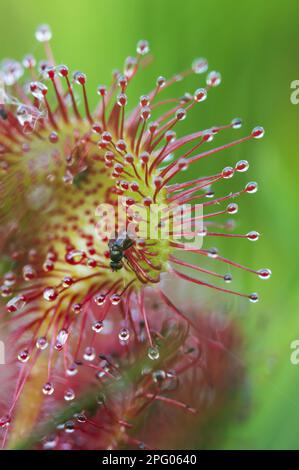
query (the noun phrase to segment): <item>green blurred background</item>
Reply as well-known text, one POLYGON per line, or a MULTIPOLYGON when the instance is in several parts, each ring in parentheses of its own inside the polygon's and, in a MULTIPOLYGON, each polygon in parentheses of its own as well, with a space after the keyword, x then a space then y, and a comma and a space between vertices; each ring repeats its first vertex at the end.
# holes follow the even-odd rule
MULTIPOLYGON (((211 69, 220 70, 224 81, 211 95, 201 108, 194 109, 181 128, 190 131, 228 122, 235 116, 244 118, 244 128, 239 131, 229 131, 214 142, 222 143, 246 134, 258 123, 266 128, 265 138, 260 142, 251 141, 197 165, 199 174, 207 174, 244 158, 252 163, 249 172, 227 183, 226 190, 237 189, 249 180, 258 180, 260 189, 258 194, 241 198, 237 229, 240 233, 255 229, 263 235, 257 243, 229 240, 221 244, 221 253, 255 268, 270 267, 273 273, 271 280, 264 282, 247 274, 235 273, 233 286, 244 292, 260 291, 261 299, 257 306, 229 299, 225 296, 201 292, 212 301, 237 315, 245 332, 245 354, 248 371, 248 395, 250 399, 250 412, 247 419, 233 419, 220 444, 226 448, 240 448, 299 449, 299 367, 290 363, 290 342, 299 338, 298 239, 297 202, 299 197, 297 138, 299 118, 299 107, 290 103, 290 83, 299 78, 299 56, 298 2, 290 0, 246 1, 215 0, 211 2, 199 0, 110 0, 51 0, 43 2, 35 0, 1 0, 0 43, 1 57, 12 57, 20 59, 27 53, 33 52, 42 57, 40 47, 35 41, 33 33, 38 23, 50 23, 54 34, 53 45, 57 62, 68 64, 71 69, 79 69, 87 73, 90 94, 97 84, 109 82, 112 68, 121 67, 125 56, 134 54, 137 40, 144 38, 149 40, 155 60, 147 72, 143 73, 130 97, 130 103, 149 90, 158 75, 169 76, 186 68, 196 56, 208 57, 211 69)), ((202 76, 193 76, 171 91, 178 96, 187 90, 192 91, 203 84, 202 76)))

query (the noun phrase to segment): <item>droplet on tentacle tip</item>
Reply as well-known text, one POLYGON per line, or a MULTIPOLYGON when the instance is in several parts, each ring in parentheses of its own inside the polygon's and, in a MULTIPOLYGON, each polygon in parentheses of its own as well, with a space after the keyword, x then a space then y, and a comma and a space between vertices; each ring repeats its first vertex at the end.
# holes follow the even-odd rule
POLYGON ((208 69, 208 63, 207 59, 203 58, 195 58, 192 64, 192 69, 194 73, 198 74, 205 73, 208 69))
POLYGON ((58 294, 57 290, 53 287, 46 287, 43 292, 43 298, 47 301, 51 302, 55 300, 57 298, 58 294))
POLYGON ((248 240, 253 241, 257 241, 259 238, 260 234, 256 231, 251 231, 246 234, 248 235, 246 235, 248 240))
POLYGON ((228 283, 232 282, 232 278, 233 279, 231 274, 230 273, 226 273, 228 274, 225 274, 223 278, 226 283, 228 283))
POLYGON ((258 270, 258 274, 261 279, 266 280, 270 278, 272 273, 270 269, 265 268, 258 270))
POLYGON ((11 271, 8 271, 4 276, 4 283, 5 285, 10 287, 12 286, 16 283, 17 277, 15 273, 11 271))
POLYGON ((37 349, 44 350, 48 347, 48 342, 46 338, 47 337, 38 337, 36 341, 36 345, 37 349))
POLYGON ((87 79, 85 74, 84 73, 80 71, 75 71, 73 75, 73 79, 76 84, 83 85, 86 83, 86 79, 87 79))
POLYGON ((211 71, 208 75, 206 81, 207 85, 211 87, 215 87, 219 85, 220 85, 221 81, 221 75, 219 72, 215 71, 211 71))
POLYGON ((242 120, 239 118, 235 118, 231 121, 231 125, 233 129, 238 129, 242 127, 242 120))
POLYGON ((69 335, 68 331, 65 329, 61 329, 58 333, 56 339, 55 346, 54 346, 56 350, 60 351, 64 346, 66 343, 68 339, 69 335))
POLYGON ((74 376, 78 373, 78 369, 76 364, 74 363, 72 364, 70 364, 66 371, 66 375, 70 377, 73 376, 74 376))
POLYGON ((181 108, 177 110, 175 114, 177 120, 180 121, 181 121, 185 119, 187 114, 185 109, 183 108, 181 108))
POLYGON ((11 313, 22 310, 25 307, 26 303, 23 295, 18 295, 9 300, 6 305, 6 309, 11 313))
POLYGON ((245 191, 250 194, 253 194, 257 192, 258 188, 258 186, 256 182, 251 182, 247 183, 247 184, 245 188, 245 191))
POLYGON ((213 247, 209 249, 208 250, 208 257, 213 258, 217 258, 218 256, 218 249, 214 247, 213 247))
POLYGON ((49 382, 48 382, 44 384, 42 391, 44 395, 49 395, 49 396, 53 394, 54 392, 54 387, 53 383, 49 382))
POLYGON ((82 311, 82 304, 80 303, 76 303, 72 305, 72 311, 77 315, 81 313, 82 311))
POLYGON ((231 167, 225 167, 222 171, 222 177, 225 179, 229 179, 233 177, 234 173, 234 169, 231 167))
POLYGON ((153 381, 159 384, 160 384, 165 380, 166 376, 166 374, 164 370, 156 370, 158 371, 154 371, 152 375, 153 379, 153 381))
POLYGON ((137 44, 137 49, 136 49, 138 54, 142 55, 146 55, 149 51, 149 45, 148 41, 144 40, 140 40, 137 44))
POLYGON ((30 91, 34 98, 36 98, 41 101, 45 96, 47 94, 48 90, 47 86, 42 83, 43 82, 39 82, 35 81, 37 82, 31 82, 30 85, 30 91))
POLYGON ((230 203, 227 207, 227 209, 226 209, 229 214, 233 215, 237 213, 238 211, 238 205, 235 203, 230 203))
POLYGON ((105 303, 106 297, 106 295, 104 294, 99 294, 94 297, 94 303, 95 301, 96 305, 101 306, 105 303))
POLYGON ((160 359, 159 358, 160 356, 159 349, 155 346, 151 347, 149 347, 148 350, 148 355, 149 359, 154 360, 160 359))
POLYGON ((94 360, 96 356, 95 348, 90 346, 87 346, 84 351, 83 357, 86 361, 90 361, 90 362, 94 360))
POLYGON ((100 333, 103 329, 104 325, 103 327, 103 321, 96 321, 92 326, 92 330, 96 333, 100 333))
POLYGON ((264 136, 265 132, 264 128, 260 126, 256 126, 252 131, 251 136, 257 139, 263 138, 262 137, 264 136))
POLYGON ((119 304, 121 300, 121 296, 118 294, 113 294, 112 296, 111 294, 110 300, 112 304, 113 305, 117 305, 119 304))
POLYGON ((18 360, 23 363, 25 363, 29 361, 30 357, 29 351, 26 349, 25 349, 21 351, 20 352, 18 355, 18 360))
POLYGON ((36 60, 34 56, 30 54, 27 54, 23 59, 22 63, 23 65, 26 69, 33 68, 36 66, 36 60))
POLYGON ((87 422, 87 418, 83 412, 79 413, 74 415, 74 416, 79 423, 85 423, 87 422))
POLYGON ((36 39, 40 42, 46 42, 52 39, 52 32, 49 26, 50 25, 44 24, 41 25, 40 24, 36 30, 35 35, 36 39))
POLYGON ((194 99, 196 102, 200 102, 206 100, 207 96, 207 92, 205 88, 198 88, 194 93, 194 99))
POLYGON ((64 431, 67 433, 73 433, 75 430, 75 426, 74 421, 68 420, 70 421, 67 421, 64 425, 64 431))
POLYGON ((1 285, 3 286, 0 286, 0 293, 3 298, 4 298, 8 297, 12 295, 12 291, 11 288, 5 285, 1 285))
POLYGON ((118 336, 121 343, 127 343, 129 341, 130 337, 130 332, 128 328, 122 328, 119 333, 118 336))
POLYGON ((235 170, 239 172, 245 172, 249 169, 249 165, 248 161, 244 160, 241 160, 237 162, 235 166, 235 170))
POLYGON ((47 437, 46 437, 43 444, 43 449, 46 450, 50 450, 55 448, 58 443, 58 437, 55 435, 47 437))
POLYGON ((65 255, 65 259, 68 264, 75 265, 80 264, 86 257, 86 253, 80 250, 72 250, 66 253, 68 254, 65 255))
POLYGON ((66 390, 64 394, 64 400, 67 401, 71 401, 75 399, 75 393, 73 389, 70 388, 66 390))
POLYGON ((255 303, 257 303, 259 299, 259 297, 257 293, 253 293, 249 295, 249 298, 250 302, 255 303))
POLYGON ((22 270, 23 272, 23 278, 25 281, 29 281, 35 278, 36 276, 36 272, 34 268, 30 265, 25 265, 22 270))

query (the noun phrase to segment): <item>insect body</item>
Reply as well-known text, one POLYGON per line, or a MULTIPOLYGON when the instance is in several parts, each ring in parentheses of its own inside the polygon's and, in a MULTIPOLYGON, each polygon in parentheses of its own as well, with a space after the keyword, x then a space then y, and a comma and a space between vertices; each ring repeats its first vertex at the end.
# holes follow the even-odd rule
POLYGON ((123 267, 123 263, 122 261, 123 257, 127 257, 125 255, 125 251, 131 247, 134 243, 134 241, 129 238, 126 234, 125 234, 120 237, 116 239, 112 239, 109 241, 109 245, 110 261, 111 259, 110 266, 113 271, 117 271, 121 269, 123 267))

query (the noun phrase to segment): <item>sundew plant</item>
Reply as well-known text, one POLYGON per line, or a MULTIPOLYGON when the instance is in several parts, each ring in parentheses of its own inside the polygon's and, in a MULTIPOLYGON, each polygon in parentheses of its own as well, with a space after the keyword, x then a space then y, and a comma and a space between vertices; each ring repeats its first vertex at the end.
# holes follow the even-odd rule
MULTIPOLYGON (((240 357, 242 335, 237 324, 222 317, 219 307, 205 311, 186 294, 182 307, 164 289, 163 279, 166 275, 174 290, 179 286, 201 286, 256 303, 259 294, 234 290, 232 273, 243 270, 259 279, 267 280, 271 274, 269 268, 244 266, 231 256, 229 245, 225 256, 205 245, 219 238, 243 238, 245 243, 258 240, 260 234, 251 228, 247 233, 235 233, 233 219, 238 211, 237 198, 257 193, 257 182, 241 180, 239 191, 231 191, 230 181, 248 170, 249 162, 243 159, 207 175, 206 161, 237 145, 254 145, 251 141, 264 137, 264 128, 256 126, 243 133, 240 118, 212 127, 189 128, 188 133, 180 132, 180 125, 191 113, 198 114, 221 83, 221 73, 210 69, 206 58, 196 58, 185 70, 170 77, 158 76, 150 91, 146 89, 137 103, 129 98, 137 75, 146 74, 152 58, 147 40, 138 41, 135 55, 126 58, 120 70, 113 71, 110 83, 90 90, 87 74, 56 63, 51 46, 52 31, 48 25, 41 25, 36 30, 35 37, 46 57, 39 63, 33 55, 26 55, 21 62, 3 58, 0 71, 1 87, 0 120, 1 315, 7 359, 0 396, 0 433, 3 448, 63 449, 182 448, 187 435, 191 448, 206 444, 200 431, 229 405, 229 397, 238 391, 245 371, 240 357), (175 84, 182 80, 195 89, 180 96, 175 95, 175 84), (217 137, 234 128, 237 137, 217 146, 217 137), (174 90, 171 98, 163 95, 167 88, 174 90), (90 95, 98 97, 96 106, 91 105, 90 95), (180 423, 181 431, 174 432, 174 422, 180 423), (158 218, 153 219, 154 208, 159 210, 158 218), (185 256, 193 253, 193 263, 185 256)), ((98 63, 98 76, 105 64, 98 63)))

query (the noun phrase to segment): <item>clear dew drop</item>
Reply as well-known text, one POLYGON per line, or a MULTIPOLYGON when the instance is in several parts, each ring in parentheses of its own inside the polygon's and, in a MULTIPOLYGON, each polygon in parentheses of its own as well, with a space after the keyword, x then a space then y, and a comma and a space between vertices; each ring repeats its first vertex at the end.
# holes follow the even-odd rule
POLYGON ((227 209, 226 209, 229 214, 233 215, 237 213, 238 211, 238 205, 235 203, 230 203, 227 207, 227 209))
POLYGON ((19 122, 21 126, 26 126, 24 125, 29 124, 31 126, 35 125, 34 124, 34 118, 28 107, 24 105, 20 105, 17 109, 16 114, 18 121, 19 122))
POLYGON ((87 422, 87 418, 83 412, 76 414, 75 416, 78 422, 81 423, 85 423, 87 422))
POLYGON ((4 60, 1 64, 1 78, 2 78, 5 85, 10 86, 14 85, 19 79, 23 75, 24 71, 22 65, 18 62, 14 60, 8 59, 4 60))
POLYGON ((79 315, 82 311, 82 304, 78 303, 76 303, 72 305, 72 311, 77 315, 79 315))
POLYGON ((20 311, 25 307, 26 303, 23 296, 22 295, 18 295, 9 300, 6 305, 7 310, 11 313, 18 311, 20 311))
POLYGON ((208 142, 208 143, 212 141, 213 141, 214 137, 214 133, 213 133, 212 129, 208 129, 203 131, 203 137, 202 137, 204 142, 208 142))
POLYGON ((10 288, 11 287, 5 286, 7 285, 2 285, 0 288, 0 293, 3 298, 5 298, 11 296, 12 292, 10 288))
POLYGON ((207 59, 203 58, 197 58, 193 61, 192 65, 192 69, 194 73, 198 74, 205 73, 208 69, 208 63, 207 59))
POLYGON ((137 59, 134 57, 127 57, 125 61, 124 70, 124 72, 127 78, 133 77, 132 76, 134 72, 135 68, 135 67, 137 63, 137 59))
POLYGON ((55 346, 55 349, 60 350, 63 348, 66 343, 68 339, 69 335, 68 331, 64 329, 61 329, 58 334, 56 338, 55 346))
POLYGON ((70 388, 66 390, 64 394, 64 400, 67 401, 71 401, 75 399, 75 393, 73 389, 70 388))
POLYGON ((29 281, 35 278, 36 276, 36 272, 34 268, 30 265, 25 265, 22 270, 23 274, 23 278, 25 281, 29 281))
POLYGON ((201 102, 207 99, 207 92, 205 88, 199 88, 195 91, 194 96, 194 100, 197 102, 201 102))
POLYGON ((101 306, 105 303, 106 297, 106 295, 104 294, 99 294, 94 297, 94 303, 95 301, 96 305, 101 306))
POLYGON ((223 278, 226 283, 228 283, 232 282, 233 277, 232 276, 230 273, 226 273, 228 274, 225 274, 223 278))
POLYGON ((51 302, 55 300, 57 298, 58 294, 57 290, 53 287, 46 287, 43 292, 43 298, 47 301, 51 302))
POLYGON ((74 376, 78 373, 78 369, 75 363, 74 363, 70 365, 66 371, 67 376, 72 377, 70 376, 74 376))
POLYGON ((87 347, 86 347, 84 352, 83 357, 86 361, 90 361, 90 362, 94 360, 96 356, 95 348, 90 346, 89 346, 87 347))
POLYGON ((155 346, 153 347, 149 347, 148 350, 148 355, 149 359, 154 360, 158 360, 160 356, 158 348, 155 346))
POLYGON ((46 42, 52 39, 52 32, 49 26, 50 25, 44 24, 41 25, 40 24, 36 30, 35 35, 37 41, 42 42, 46 42))
POLYGON ((103 326, 103 321, 98 321, 94 323, 93 322, 92 329, 95 333, 99 333, 103 330, 104 324, 103 326))
POLYGON ((231 125, 233 129, 240 129, 242 126, 242 120, 239 118, 235 118, 231 121, 231 125))
POLYGON ((258 188, 258 184, 255 182, 251 182, 247 183, 247 184, 245 188, 245 191, 250 194, 253 194, 257 192, 258 188))
POLYGON ((53 383, 49 382, 48 382, 44 384, 42 391, 44 395, 49 395, 49 396, 53 394, 54 392, 54 387, 53 383))
POLYGON ((225 179, 229 179, 233 177, 234 173, 234 169, 231 167, 225 167, 222 171, 222 177, 225 179))
POLYGON ((48 89, 46 85, 45 85, 41 82, 31 82, 30 86, 30 90, 32 95, 39 100, 42 100, 47 93, 48 89))
POLYGON ((253 241, 257 241, 259 238, 260 234, 256 231, 251 231, 246 234, 248 235, 246 235, 248 240, 253 241))
POLYGON ((118 305, 120 303, 121 297, 119 294, 113 294, 110 298, 110 300, 113 306, 114 305, 118 305))
POLYGON ((68 288, 69 287, 73 284, 74 280, 69 276, 65 276, 62 281, 62 285, 64 288, 68 288))
POLYGON ((63 77, 67 76, 69 71, 67 66, 63 64, 59 65, 56 68, 57 71, 59 76, 62 77, 63 77))
POLYGON ((58 440, 57 436, 53 435, 53 436, 46 437, 43 444, 43 449, 45 450, 49 450, 53 449, 57 446, 58 442, 58 440))
POLYGON ((72 265, 76 265, 81 263, 85 258, 86 256, 84 252, 80 250, 70 250, 65 256, 65 258, 66 262, 72 265))
POLYGON ((74 82, 79 85, 84 85, 86 82, 86 76, 83 72, 79 71, 75 71, 73 75, 74 82))
POLYGON ((218 256, 218 249, 213 247, 214 248, 210 248, 208 251, 208 257, 213 258, 217 258, 218 256))
POLYGON ((211 87, 215 87, 219 85, 220 85, 221 81, 221 75, 219 72, 215 71, 211 71, 208 75, 206 81, 207 85, 211 87))
POLYGON ((149 45, 148 41, 144 40, 140 40, 137 44, 137 49, 136 49, 138 54, 142 55, 146 55, 149 51, 149 45))
POLYGON ((11 271, 8 271, 4 276, 4 283, 5 285, 10 287, 14 285, 16 282, 17 278, 15 273, 11 271))
POLYGON ((253 293, 249 295, 249 298, 250 302, 255 303, 257 303, 259 299, 259 297, 257 293, 253 293))
POLYGON ((44 350, 48 347, 48 342, 46 338, 47 337, 38 337, 36 341, 36 345, 37 349, 44 350))
POLYGON ((165 86, 166 82, 166 81, 165 77, 161 76, 159 76, 156 81, 156 85, 160 88, 163 88, 165 86))
POLYGON ((122 328, 119 333, 118 336, 121 343, 125 343, 129 341, 130 337, 130 332, 128 328, 122 328))
POLYGON ((235 170, 239 172, 246 172, 249 168, 249 164, 247 160, 241 160, 237 162, 235 166, 235 170))
POLYGON ((169 143, 174 142, 176 138, 176 133, 172 130, 168 130, 167 132, 166 130, 165 136, 165 140, 169 143))
POLYGON ((26 349, 21 351, 20 352, 18 355, 18 359, 20 362, 25 363, 29 361, 30 357, 29 351, 26 349))
POLYGON ((265 268, 258 270, 258 274, 261 279, 266 280, 270 278, 272 273, 270 269, 265 268))
POLYGON ((67 421, 64 425, 64 431, 67 433, 73 433, 75 430, 75 425, 74 421, 68 420, 70 421, 67 421))
POLYGON ((183 108, 181 108, 177 110, 175 114, 177 120, 180 121, 184 120, 186 118, 186 114, 187 114, 185 109, 183 108))
POLYGON ((256 126, 252 131, 251 136, 257 139, 263 138, 262 137, 264 136, 265 132, 264 128, 260 126, 256 126))

